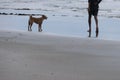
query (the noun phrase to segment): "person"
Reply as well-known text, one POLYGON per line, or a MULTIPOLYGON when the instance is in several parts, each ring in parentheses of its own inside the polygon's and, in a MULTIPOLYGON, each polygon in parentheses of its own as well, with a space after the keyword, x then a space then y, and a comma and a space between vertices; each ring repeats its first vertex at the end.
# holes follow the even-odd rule
MULTIPOLYGON (((89 34, 91 34, 91 19, 93 14, 95 20, 96 26, 96 37, 97 37, 99 32, 98 23, 98 18, 97 18, 99 7, 99 3, 103 0, 88 0, 88 13, 89 17, 88 18, 89 30, 88 29, 89 34)), ((90 37, 90 35, 88 36, 90 37)))

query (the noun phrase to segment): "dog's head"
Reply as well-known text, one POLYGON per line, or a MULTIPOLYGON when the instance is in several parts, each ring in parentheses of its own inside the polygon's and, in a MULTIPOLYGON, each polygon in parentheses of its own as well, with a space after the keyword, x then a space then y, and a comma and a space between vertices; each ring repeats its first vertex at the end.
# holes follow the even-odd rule
POLYGON ((45 19, 47 19, 47 16, 43 15, 41 16, 45 19))

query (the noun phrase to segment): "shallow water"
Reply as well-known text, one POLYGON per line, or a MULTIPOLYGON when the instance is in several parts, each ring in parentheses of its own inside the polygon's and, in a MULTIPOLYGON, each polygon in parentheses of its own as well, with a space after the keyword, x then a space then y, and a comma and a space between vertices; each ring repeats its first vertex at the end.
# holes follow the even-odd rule
MULTIPOLYGON (((43 33, 55 34, 65 36, 70 36, 79 37, 88 38, 88 34, 89 35, 87 31, 88 28, 87 17, 69 17, 53 16, 48 16, 49 18, 43 22, 42 28, 43 30, 42 34, 43 33)), ((114 18, 115 19, 109 18, 99 17, 99 30, 100 30, 99 32, 98 39, 112 40, 116 40, 120 41, 120 36, 119 38, 120 30, 119 32, 120 28, 119 26, 120 24, 120 19, 114 18)), ((1 15, 0 22, 1 22, 0 24, 1 30, 14 30, 27 31, 28 22, 29 16, 23 16, 7 15, 1 15)), ((93 19, 92 27, 92 31, 91 38, 95 38, 95 24, 93 19)), ((38 30, 37 24, 33 24, 32 30, 34 31, 32 32, 37 32, 38 30)))
MULTIPOLYGON (((30 13, 34 14, 32 13, 44 14, 59 15, 76 16, 83 16, 87 15, 88 0, 0 0, 0 12, 13 13, 30 13)), ((100 9, 99 14, 100 16, 109 17, 115 17, 120 18, 119 13, 120 15, 120 0, 102 0, 102 2, 100 4, 100 9)))

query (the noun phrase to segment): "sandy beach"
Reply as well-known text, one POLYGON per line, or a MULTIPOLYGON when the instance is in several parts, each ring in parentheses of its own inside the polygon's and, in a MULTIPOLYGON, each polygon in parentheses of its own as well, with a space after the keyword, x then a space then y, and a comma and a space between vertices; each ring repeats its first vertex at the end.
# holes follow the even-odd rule
POLYGON ((102 0, 99 7, 99 12, 98 16, 99 20, 99 35, 96 39, 95 34, 95 23, 92 18, 92 34, 89 39, 87 31, 88 29, 88 14, 87 10, 88 6, 88 0, 0 0, 0 80, 120 80, 120 36, 119 38, 120 30, 120 0, 102 0), (49 18, 43 22, 42 27, 43 31, 39 33, 37 29, 37 25, 33 23, 32 32, 27 31, 29 15, 33 15, 35 17, 39 17, 43 14, 49 18))
POLYGON ((68 37, 53 35, 52 35, 44 33, 26 32, 22 31, 6 31, 2 30, 1 32, 0 30, 0 80, 120 80, 120 75, 119 77, 120 71, 120 53, 119 55, 120 47, 120 43, 119 41, 115 41, 101 40, 94 38, 95 39, 89 38, 68 37))

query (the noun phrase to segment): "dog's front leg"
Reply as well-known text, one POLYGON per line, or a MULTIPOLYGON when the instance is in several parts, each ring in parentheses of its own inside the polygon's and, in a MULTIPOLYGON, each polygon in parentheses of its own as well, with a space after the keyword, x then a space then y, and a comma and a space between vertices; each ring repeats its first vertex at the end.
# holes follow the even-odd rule
POLYGON ((29 25, 28 26, 28 31, 32 31, 31 27, 33 26, 29 25))
POLYGON ((41 25, 40 23, 38 27, 38 32, 42 32, 41 25))

